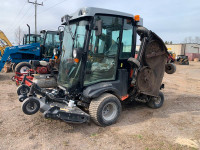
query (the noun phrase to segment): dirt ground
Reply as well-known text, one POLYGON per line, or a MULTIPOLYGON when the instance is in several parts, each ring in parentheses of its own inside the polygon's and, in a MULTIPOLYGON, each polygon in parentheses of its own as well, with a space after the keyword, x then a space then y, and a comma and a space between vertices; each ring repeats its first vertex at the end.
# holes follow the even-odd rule
POLYGON ((21 104, 18 100, 15 83, 10 80, 14 73, 0 73, 0 150, 6 150, 10 149, 21 150, 35 149, 42 150, 60 150, 64 149, 81 150, 109 150, 133 149, 140 150, 173 149, 180 150, 184 149, 195 150, 200 149, 200 62, 190 62, 190 66, 177 66, 177 72, 172 75, 165 74, 164 80, 165 88, 163 91, 165 95, 165 102, 162 108, 154 110, 147 107, 143 104, 137 104, 124 108, 120 118, 116 124, 108 127, 99 127, 93 123, 87 124, 70 124, 60 121, 50 120, 44 119, 41 113, 30 116, 25 115, 21 110, 21 104))

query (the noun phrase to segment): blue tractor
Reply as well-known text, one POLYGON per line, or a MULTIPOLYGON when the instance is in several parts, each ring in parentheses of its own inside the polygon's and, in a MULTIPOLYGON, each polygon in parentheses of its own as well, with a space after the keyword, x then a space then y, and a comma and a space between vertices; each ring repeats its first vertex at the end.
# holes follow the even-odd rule
MULTIPOLYGON (((58 48, 60 45, 59 35, 59 31, 49 31, 43 30, 39 33, 41 33, 41 39, 43 39, 41 43, 39 42, 35 43, 30 42, 31 36, 30 34, 29 36, 29 44, 27 44, 28 42, 24 40, 24 44, 26 45, 21 45, 9 47, 6 48, 2 57, 0 61, 0 72, 4 66, 5 72, 9 71, 9 70, 11 67, 13 71, 21 73, 26 73, 31 67, 31 66, 28 62, 31 60, 40 60, 49 61, 49 59, 53 57, 53 50, 54 48, 58 48)), ((34 35, 35 37, 37 36, 35 35, 34 35)))

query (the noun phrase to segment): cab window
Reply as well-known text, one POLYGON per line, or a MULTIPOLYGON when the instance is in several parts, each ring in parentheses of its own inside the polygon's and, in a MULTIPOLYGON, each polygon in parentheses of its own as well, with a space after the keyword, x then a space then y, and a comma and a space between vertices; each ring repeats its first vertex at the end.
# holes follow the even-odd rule
POLYGON ((121 49, 119 58, 122 59, 127 59, 131 57, 132 53, 131 54, 132 50, 132 41, 133 27, 131 21, 128 19, 124 19, 124 23, 122 36, 121 49))
POLYGON ((84 81, 84 85, 86 86, 90 84, 92 84, 103 81, 111 80, 115 80, 116 73, 117 67, 118 54, 119 46, 119 38, 122 27, 122 18, 118 17, 110 16, 96 16, 94 21, 101 20, 102 20, 102 34, 99 36, 95 36, 95 30, 92 30, 89 46, 87 61, 86 68, 86 72, 84 81))

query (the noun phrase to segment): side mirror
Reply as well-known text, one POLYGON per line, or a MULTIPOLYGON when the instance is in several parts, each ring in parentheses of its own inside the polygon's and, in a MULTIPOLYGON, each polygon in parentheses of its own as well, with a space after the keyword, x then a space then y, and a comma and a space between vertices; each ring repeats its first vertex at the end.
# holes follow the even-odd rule
POLYGON ((96 36, 100 36, 102 33, 102 20, 99 20, 95 22, 95 31, 96 29, 95 34, 96 36))
POLYGON ((81 49, 83 48, 74 48, 73 51, 73 57, 75 61, 75 62, 79 62, 80 58, 81 60, 83 50, 81 49))
POLYGON ((63 39, 63 35, 64 31, 60 31, 62 32, 59 32, 59 40, 62 41, 63 39))
POLYGON ((64 29, 64 26, 59 26, 58 29, 59 33, 58 31, 59 39, 61 42, 63 38, 64 29))

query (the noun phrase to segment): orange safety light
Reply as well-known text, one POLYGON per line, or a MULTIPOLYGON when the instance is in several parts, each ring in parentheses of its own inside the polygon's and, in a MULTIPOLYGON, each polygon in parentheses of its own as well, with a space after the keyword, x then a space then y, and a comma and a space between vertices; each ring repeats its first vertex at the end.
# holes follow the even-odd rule
POLYGON ((122 102, 123 101, 129 97, 128 93, 127 95, 121 97, 122 102))
POLYGON ((140 15, 135 15, 134 18, 135 21, 140 21, 140 15))
POLYGON ((74 61, 77 63, 79 63, 79 59, 78 58, 74 58, 74 61))
POLYGON ((55 56, 55 59, 58 59, 58 56, 55 56))

